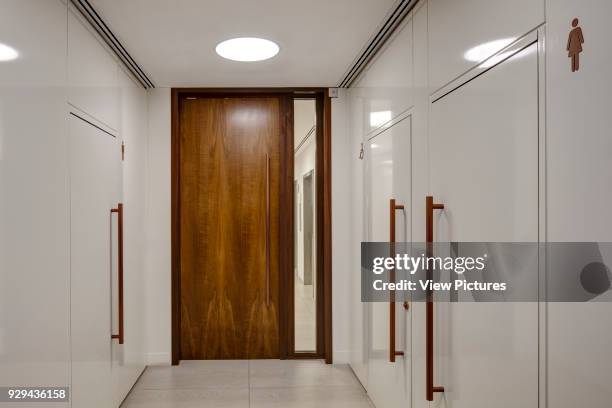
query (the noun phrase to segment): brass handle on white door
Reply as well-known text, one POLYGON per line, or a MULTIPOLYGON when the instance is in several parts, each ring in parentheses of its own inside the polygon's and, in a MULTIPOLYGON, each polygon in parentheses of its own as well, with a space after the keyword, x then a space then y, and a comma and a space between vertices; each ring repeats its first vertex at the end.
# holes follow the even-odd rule
MULTIPOLYGON (((389 321, 390 333, 389 362, 396 362, 396 356, 404 356, 404 351, 396 351, 396 329, 395 296, 395 292, 390 290, 389 313, 390 320, 389 321)), ((395 229, 396 219, 395 214, 397 210, 404 210, 404 205, 396 204, 396 199, 390 199, 389 213, 390 219, 390 237, 389 241, 390 249, 390 257, 395 259, 395 251, 396 233, 395 229)), ((391 269, 389 272, 389 279, 390 283, 395 283, 395 269, 391 269)), ((404 307, 407 311, 407 303, 405 302, 404 307)))
POLYGON ((118 334, 111 334, 111 339, 118 339, 118 344, 124 344, 124 281, 123 260, 124 256, 123 251, 123 204, 118 202, 117 208, 111 209, 111 213, 117 213, 118 219, 118 334))
MULTIPOLYGON (((433 295, 431 289, 428 289, 426 296, 426 397, 427 401, 433 401, 433 397, 434 393, 444 392, 444 386, 434 386, 434 312, 433 295)), ((434 210, 440 210, 444 209, 444 204, 435 204, 432 196, 426 196, 426 255, 428 258, 433 256, 433 214, 434 210)), ((431 281, 433 277, 432 269, 430 268, 428 263, 426 279, 431 281)))

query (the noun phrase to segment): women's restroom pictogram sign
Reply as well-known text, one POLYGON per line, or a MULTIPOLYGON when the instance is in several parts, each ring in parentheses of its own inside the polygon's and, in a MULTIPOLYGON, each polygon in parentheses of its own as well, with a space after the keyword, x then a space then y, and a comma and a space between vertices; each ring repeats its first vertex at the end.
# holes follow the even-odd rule
POLYGON ((571 58, 572 72, 575 72, 579 70, 579 60, 580 54, 583 50, 582 44, 584 43, 584 38, 581 27, 579 27, 579 22, 578 18, 574 18, 571 24, 573 28, 570 32, 568 37, 567 46, 568 56, 571 58))

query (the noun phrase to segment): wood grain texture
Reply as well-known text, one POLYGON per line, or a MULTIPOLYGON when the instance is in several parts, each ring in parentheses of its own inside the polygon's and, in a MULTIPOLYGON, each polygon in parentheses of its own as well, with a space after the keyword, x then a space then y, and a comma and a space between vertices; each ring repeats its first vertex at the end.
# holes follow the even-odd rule
POLYGON ((180 353, 182 359, 224 359, 279 358, 279 173, 281 125, 281 113, 279 97, 247 97, 182 99, 179 103, 179 186, 180 324, 180 353), (270 155, 270 234, 270 272, 271 304, 266 307, 266 250, 265 246, 266 216, 266 155, 270 155))

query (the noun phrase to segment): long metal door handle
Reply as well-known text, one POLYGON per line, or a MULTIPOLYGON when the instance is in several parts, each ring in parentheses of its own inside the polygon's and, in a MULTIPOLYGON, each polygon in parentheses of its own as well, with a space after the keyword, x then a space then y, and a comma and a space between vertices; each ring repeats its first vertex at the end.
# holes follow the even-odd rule
POLYGON ((265 253, 266 261, 265 281, 266 299, 266 306, 270 306, 271 300, 270 275, 270 206, 270 156, 266 154, 266 186, 265 191, 266 213, 266 218, 265 247, 266 255, 265 253))
MULTIPOLYGON (((428 289, 426 293, 426 385, 426 400, 433 401, 434 393, 444 392, 444 386, 434 386, 434 307, 432 290, 428 289)), ((444 204, 435 204, 432 196, 426 196, 426 249, 427 257, 433 257, 433 210, 444 210, 444 204)), ((428 263, 426 280, 433 280, 433 272, 428 263)))
POLYGON ((118 202, 117 208, 111 209, 111 213, 117 213, 118 219, 118 310, 118 334, 111 334, 111 339, 118 339, 118 344, 124 344, 124 288, 123 253, 123 204, 118 202))
MULTIPOLYGON (((396 356, 404 356, 405 352, 396 350, 396 326, 395 295, 395 291, 390 291, 389 312, 390 319, 389 323, 390 331, 390 348, 389 361, 393 363, 396 361, 396 356)), ((395 215, 397 210, 404 210, 404 205, 396 204, 396 199, 390 199, 389 211, 390 221, 390 235, 389 239, 390 245, 390 255, 393 259, 395 256, 395 251, 396 233, 395 229, 396 219, 395 215)), ((389 272, 389 281, 394 284, 395 281, 395 269, 391 269, 389 272)), ((407 311, 407 304, 405 301, 404 306, 407 311)))

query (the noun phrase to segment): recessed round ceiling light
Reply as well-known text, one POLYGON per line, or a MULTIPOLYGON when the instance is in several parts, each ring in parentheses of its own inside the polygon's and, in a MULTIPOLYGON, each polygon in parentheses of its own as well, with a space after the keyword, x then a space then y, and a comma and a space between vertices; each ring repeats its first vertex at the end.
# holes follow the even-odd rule
POLYGON ((8 61, 16 59, 19 55, 17 51, 13 48, 4 44, 0 43, 0 61, 8 61))
POLYGON ((224 58, 236 61, 241 61, 248 62, 265 60, 274 57, 279 51, 279 46, 275 43, 269 40, 259 38, 246 37, 242 38, 236 38, 227 40, 222 42, 217 45, 216 50, 217 54, 224 58))

